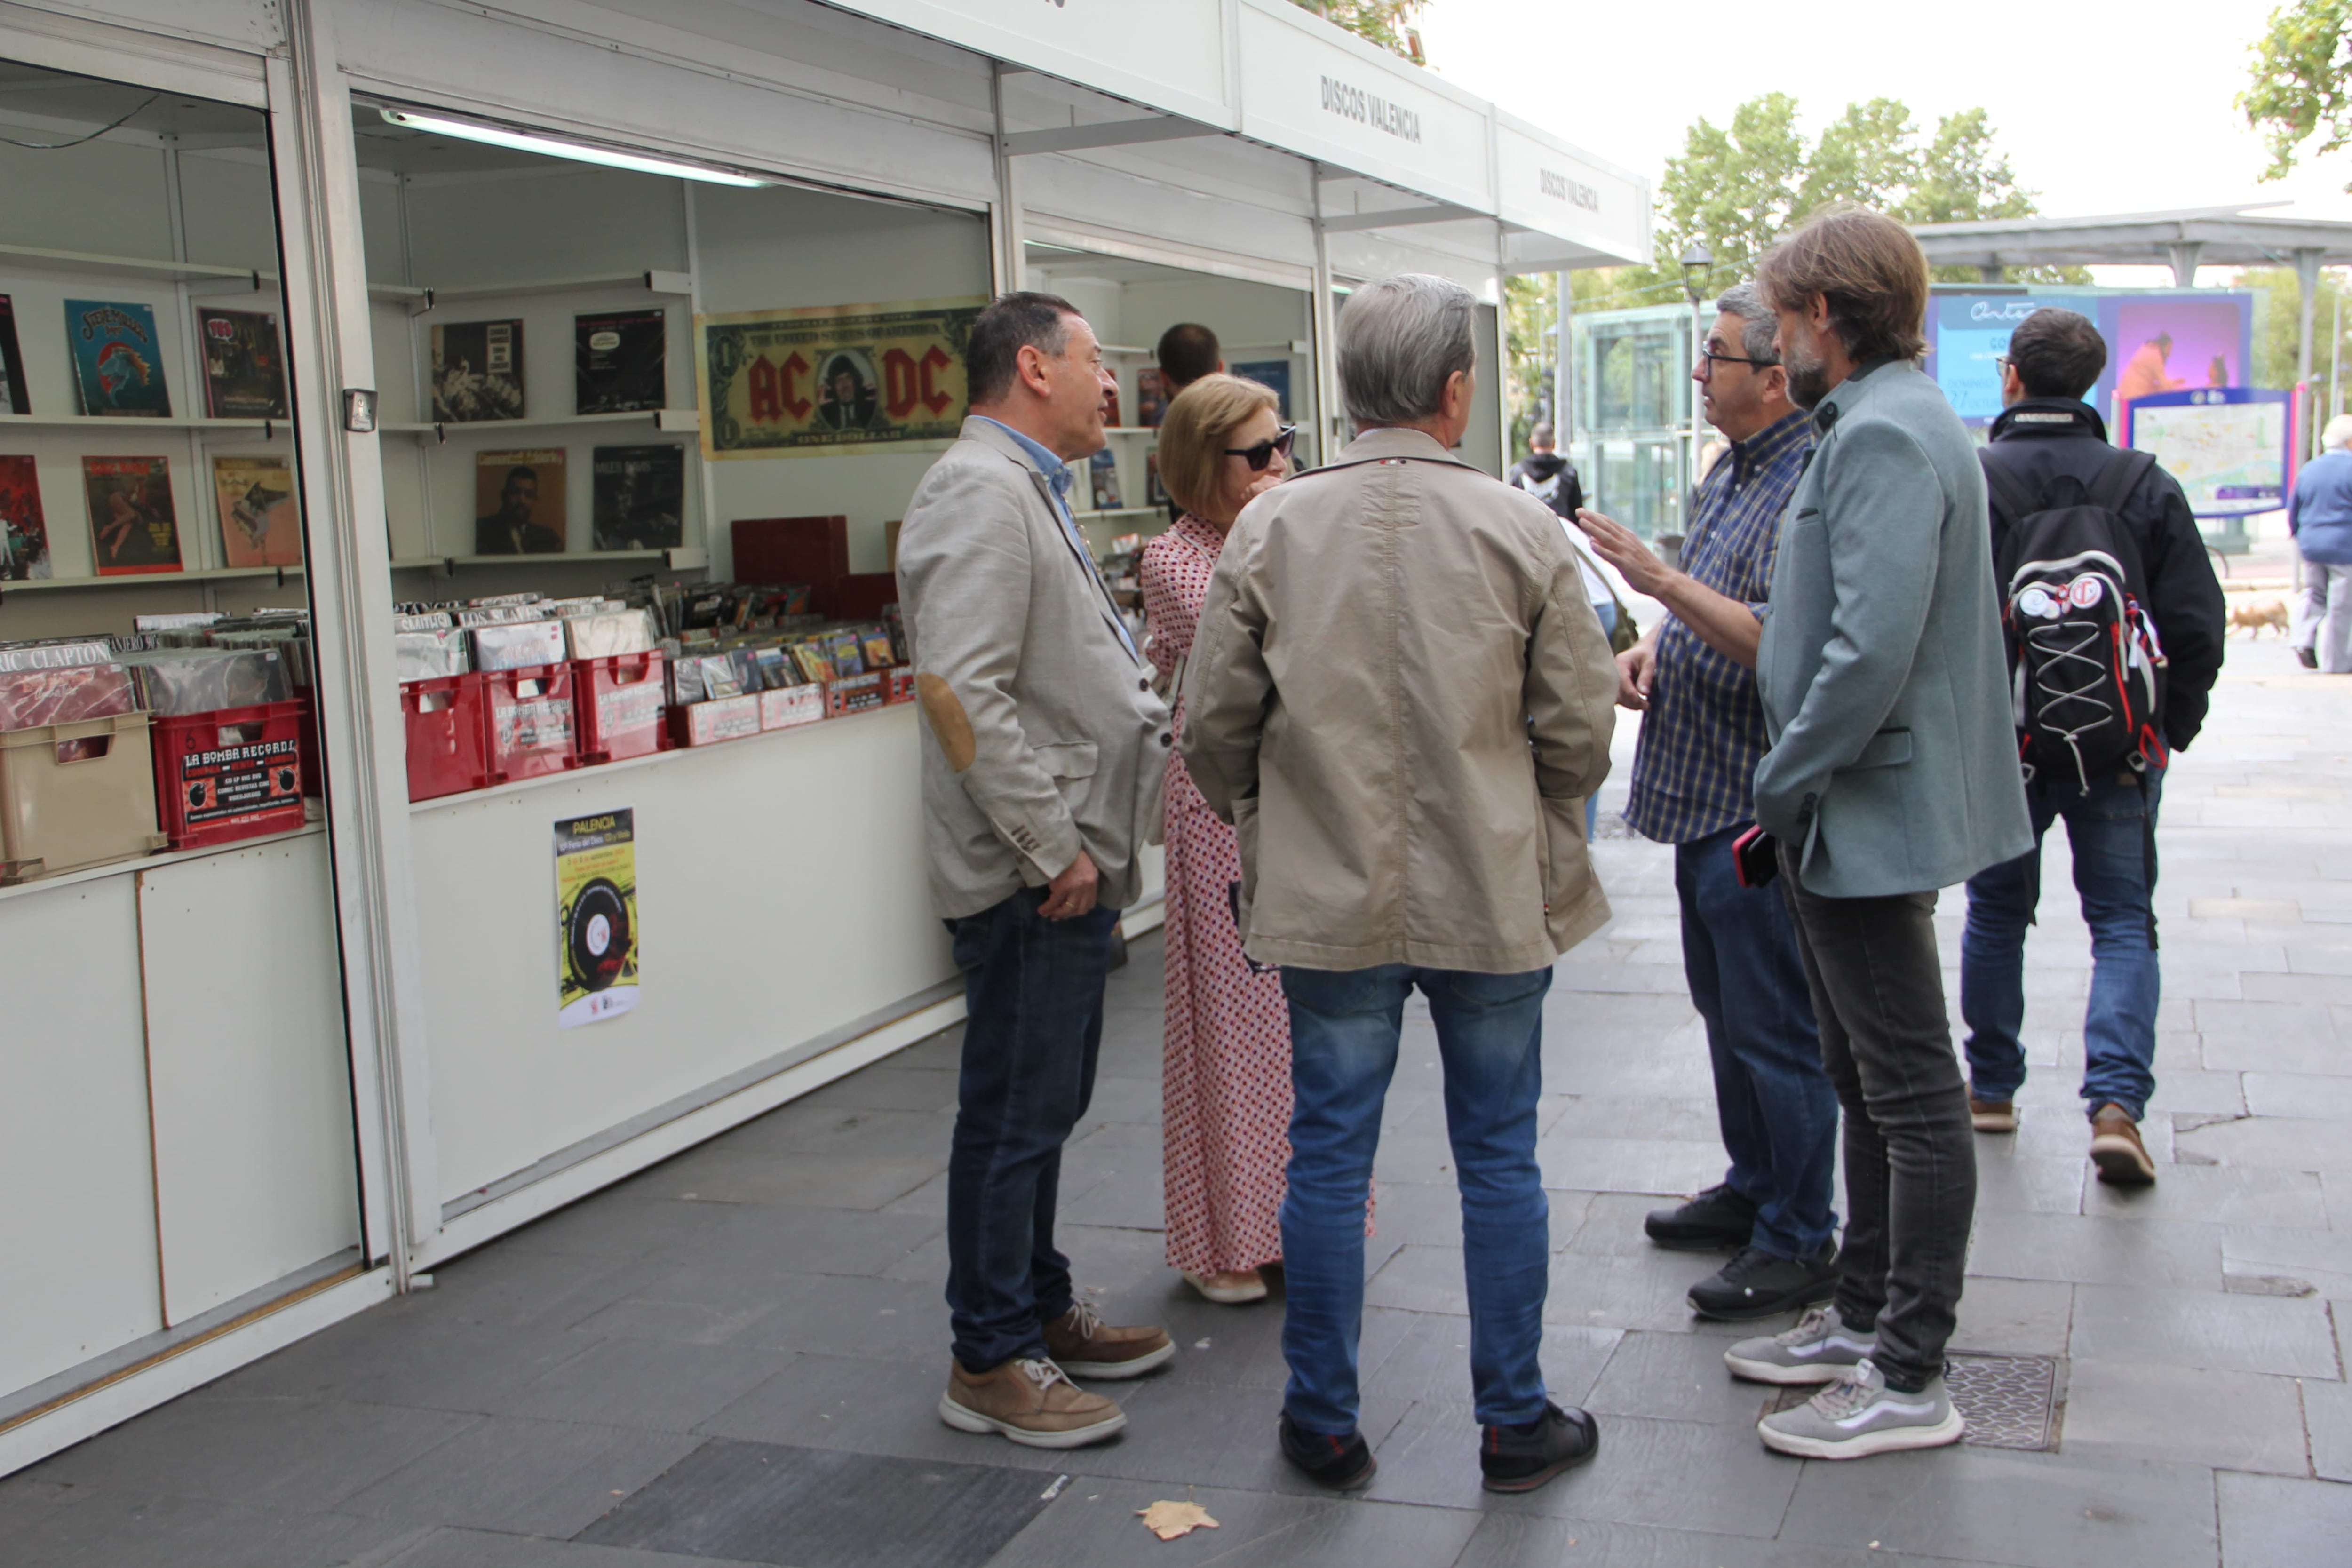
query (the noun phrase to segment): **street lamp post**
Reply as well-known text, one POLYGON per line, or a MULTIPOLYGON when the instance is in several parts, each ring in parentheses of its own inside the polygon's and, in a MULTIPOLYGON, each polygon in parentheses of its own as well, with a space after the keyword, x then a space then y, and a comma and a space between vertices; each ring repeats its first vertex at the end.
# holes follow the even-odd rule
MULTIPOLYGON (((1694 363, 1705 342, 1705 331, 1701 314, 1702 300, 1701 285, 1714 263, 1710 250, 1695 238, 1678 258, 1684 274, 1685 291, 1692 311, 1691 352, 1694 363)), ((1690 405, 1690 437, 1685 464, 1685 489, 1696 486, 1698 481, 1700 402, 1696 393, 1685 387, 1690 405)), ((1677 509, 1683 499, 1677 496, 1677 509)))

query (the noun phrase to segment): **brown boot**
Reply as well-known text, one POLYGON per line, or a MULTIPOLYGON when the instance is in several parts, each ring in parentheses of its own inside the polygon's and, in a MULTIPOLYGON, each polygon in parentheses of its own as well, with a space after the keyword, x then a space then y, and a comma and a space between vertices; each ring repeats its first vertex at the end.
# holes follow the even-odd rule
POLYGON ((2111 1102, 2102 1106, 2094 1116, 2090 1157, 2097 1168, 2100 1179, 2112 1184, 2146 1185, 2156 1181, 2157 1169, 2143 1142, 2136 1121, 2120 1107, 2111 1102))
POLYGON ((1078 1301, 1061 1318, 1044 1326, 1043 1335, 1049 1355, 1071 1376, 1101 1379, 1121 1379, 1138 1376, 1172 1359, 1175 1346, 1162 1329, 1149 1326, 1116 1327, 1105 1324, 1089 1302, 1078 1301))
POLYGON ((998 1433, 1021 1445, 1045 1448, 1073 1448, 1107 1439, 1123 1429, 1127 1419, 1117 1403, 1077 1388, 1052 1361, 1022 1358, 1010 1361, 989 1372, 974 1373, 951 1360, 950 1384, 938 1408, 942 1421, 967 1433, 998 1433))
POLYGON ((1969 1102, 1973 1130, 1979 1132, 1999 1133, 2012 1133, 2017 1131, 2018 1121, 2013 1101, 1985 1101, 1970 1093, 1969 1102))

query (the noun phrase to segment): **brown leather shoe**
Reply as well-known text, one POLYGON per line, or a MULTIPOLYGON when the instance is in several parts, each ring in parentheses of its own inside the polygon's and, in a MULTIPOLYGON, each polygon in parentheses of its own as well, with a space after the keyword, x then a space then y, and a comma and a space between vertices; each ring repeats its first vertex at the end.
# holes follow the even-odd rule
POLYGON ((2018 1122, 2013 1101, 1994 1102, 1980 1100, 1971 1093, 1969 1101, 1973 1130, 1979 1132, 2011 1133, 2016 1132, 2018 1122))
POLYGON ((1044 1448, 1072 1448, 1105 1440, 1123 1429, 1127 1419, 1116 1402, 1077 1388, 1052 1361, 1021 1358, 978 1374, 951 1361, 950 1384, 938 1408, 942 1421, 957 1430, 977 1434, 998 1433, 1021 1445, 1044 1448))
POLYGON ((2100 1179, 2112 1184, 2142 1185, 2152 1184, 2157 1177, 2157 1166, 2147 1152, 2136 1122, 2118 1106, 2110 1102, 2101 1107, 2094 1116, 2090 1157, 2097 1168, 2100 1179))
POLYGON ((1079 1300, 1060 1319, 1044 1326, 1043 1335, 1049 1355, 1070 1376, 1103 1379, 1120 1379, 1139 1376, 1173 1357, 1175 1345, 1162 1329, 1148 1326, 1117 1327, 1105 1324, 1090 1303, 1079 1300))

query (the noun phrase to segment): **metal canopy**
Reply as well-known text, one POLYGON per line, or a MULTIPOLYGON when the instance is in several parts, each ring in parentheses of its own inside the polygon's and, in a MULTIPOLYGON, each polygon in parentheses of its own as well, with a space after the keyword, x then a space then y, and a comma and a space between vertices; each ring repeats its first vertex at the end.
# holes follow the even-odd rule
POLYGON ((2177 286, 2191 287, 2195 268, 2205 265, 2312 267, 2352 263, 2352 223, 2263 215, 2287 203, 2280 202, 2079 218, 2034 217, 1913 226, 1912 230, 1932 265, 1979 267, 1993 281, 2004 267, 2036 265, 2168 265, 2174 268, 2177 286))

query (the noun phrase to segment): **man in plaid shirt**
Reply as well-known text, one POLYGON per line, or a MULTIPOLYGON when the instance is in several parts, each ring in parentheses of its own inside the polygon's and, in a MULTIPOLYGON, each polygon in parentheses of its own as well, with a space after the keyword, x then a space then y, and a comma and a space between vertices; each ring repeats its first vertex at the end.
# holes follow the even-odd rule
POLYGON ((1708 420, 1732 445, 1702 482, 1677 570, 1664 567, 1629 530, 1590 510, 1579 514, 1597 552, 1671 613, 1620 660, 1620 704, 1643 712, 1626 818, 1644 837, 1674 844, 1686 982, 1709 1038, 1721 1133, 1731 1163, 1725 1181, 1674 1209, 1652 1212, 1644 1228, 1665 1247, 1738 1250, 1717 1273, 1692 1288, 1689 1302, 1701 1316, 1734 1321, 1761 1318, 1830 1300, 1838 1280, 1831 1193, 1839 1104, 1827 1076, 1790 916, 1779 889, 1741 887, 1735 869, 1733 841, 1755 820, 1750 779, 1769 741, 1753 671, 1780 520, 1811 453, 1811 417, 1789 401, 1787 374, 1773 349, 1776 317, 1751 283, 1727 292, 1695 370, 1708 420))

